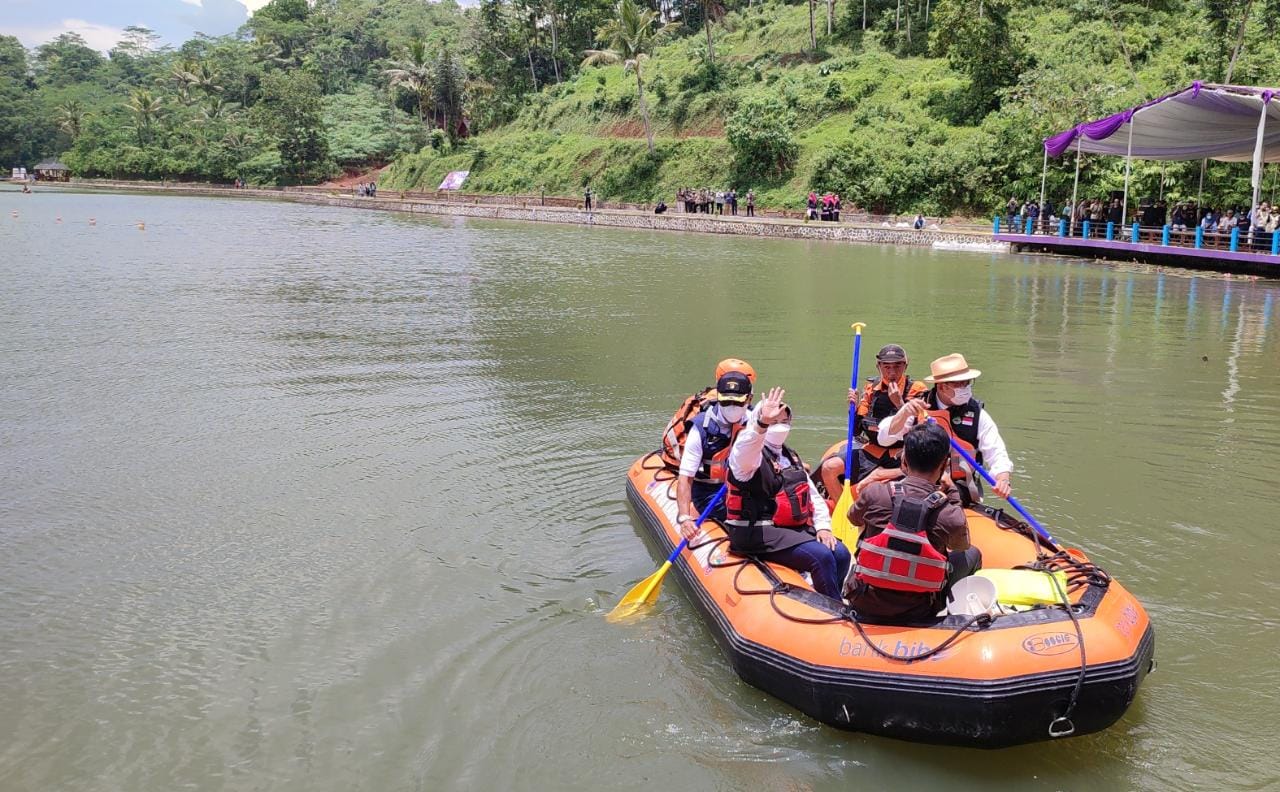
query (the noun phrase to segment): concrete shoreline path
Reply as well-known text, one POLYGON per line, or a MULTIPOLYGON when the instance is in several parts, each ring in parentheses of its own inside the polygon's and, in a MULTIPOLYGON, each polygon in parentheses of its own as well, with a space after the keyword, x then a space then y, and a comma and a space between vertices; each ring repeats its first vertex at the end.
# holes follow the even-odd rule
POLYGON ((282 200, 316 205, 417 214, 638 229, 741 235, 768 238, 800 239, 916 246, 980 252, 1008 252, 1008 244, 993 241, 991 234, 971 230, 919 229, 870 223, 829 222, 769 217, 716 216, 669 211, 661 215, 638 209, 600 209, 589 211, 576 207, 530 205, 526 202, 501 203, 502 196, 487 196, 484 204, 434 199, 429 196, 404 196, 390 190, 375 198, 344 195, 329 188, 238 189, 208 185, 166 185, 111 181, 75 181, 56 185, 58 189, 120 191, 225 197, 244 197, 282 200))

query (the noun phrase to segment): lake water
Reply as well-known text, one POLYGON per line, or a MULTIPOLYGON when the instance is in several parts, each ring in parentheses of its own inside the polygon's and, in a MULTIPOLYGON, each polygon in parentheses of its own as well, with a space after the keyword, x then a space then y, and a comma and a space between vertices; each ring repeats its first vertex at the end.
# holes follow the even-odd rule
POLYGON ((1280 675, 1273 502, 1280 482, 1280 363, 1275 282, 1042 258, 425 218, 255 201, 43 191, 0 195, 0 791, 90 790, 911 789, 1037 790, 1266 788, 1280 778, 1280 675), (880 344, 903 343, 921 377, 930 359, 957 350, 984 372, 975 389, 999 423, 1016 464, 1015 493, 1059 539, 1082 548, 1144 601, 1156 625, 1158 664, 1125 719, 1099 735, 990 753, 914 745, 824 728, 736 679, 673 577, 649 618, 619 627, 602 616, 658 563, 624 501, 625 468, 653 447, 672 409, 728 355, 749 359, 766 385, 784 385, 796 412, 795 446, 810 460, 843 434, 852 320, 866 321, 863 375, 880 344))

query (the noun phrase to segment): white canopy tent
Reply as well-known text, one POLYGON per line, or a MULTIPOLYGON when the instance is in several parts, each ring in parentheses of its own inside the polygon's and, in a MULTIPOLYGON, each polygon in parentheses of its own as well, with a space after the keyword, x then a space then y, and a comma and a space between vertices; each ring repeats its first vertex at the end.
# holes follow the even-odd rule
MULTIPOLYGON (((1202 160, 1201 186, 1203 182, 1203 163, 1210 159, 1227 162, 1253 162, 1251 207, 1257 207, 1265 162, 1280 162, 1280 101, 1271 101, 1280 94, 1280 88, 1220 85, 1197 82, 1187 88, 1104 118, 1080 124, 1044 140, 1045 168, 1049 157, 1060 157, 1071 148, 1077 152, 1077 185, 1080 153, 1093 153, 1126 157, 1125 195, 1124 202, 1127 210, 1132 158, 1158 160, 1202 160)), ((1045 181, 1042 176, 1042 204, 1045 181)), ((1073 207, 1077 188, 1073 188, 1073 207)))

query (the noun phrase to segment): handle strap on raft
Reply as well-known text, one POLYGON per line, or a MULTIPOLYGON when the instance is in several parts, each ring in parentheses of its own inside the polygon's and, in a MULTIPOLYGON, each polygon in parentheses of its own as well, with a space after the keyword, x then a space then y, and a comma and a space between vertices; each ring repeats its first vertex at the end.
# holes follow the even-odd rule
POLYGON ((1071 717, 1077 704, 1086 678, 1087 666, 1085 640, 1079 620, 1065 590, 1061 585, 1056 576, 1050 575, 1050 579, 1060 598, 1059 606, 1065 609, 1075 629, 1080 659, 1080 671, 1069 698, 1067 706, 1063 713, 1051 721, 1048 730, 1049 738, 1055 738, 1069 736, 1074 733, 1075 727, 1071 717))
MULTIPOLYGON (((785 619, 802 624, 826 624, 848 621, 853 625, 866 646, 883 659, 909 664, 933 657, 949 648, 968 632, 985 630, 994 623, 995 617, 988 613, 979 614, 969 619, 940 644, 925 652, 909 657, 898 656, 883 650, 867 634, 854 609, 843 604, 838 608, 834 607, 835 600, 810 590, 793 586, 782 581, 768 564, 756 556, 740 556, 731 560, 716 562, 713 549, 708 564, 714 568, 738 567, 733 580, 735 592, 740 596, 768 595, 773 610, 785 619), (818 610, 834 614, 830 617, 815 619, 790 614, 780 608, 776 599, 779 594, 798 600, 818 610), (740 575, 749 565, 757 569, 769 584, 767 589, 744 589, 740 583, 740 575)), ((1071 717, 1078 703, 1087 674, 1087 658, 1083 630, 1066 591, 1095 584, 1107 588, 1112 578, 1095 565, 1075 558, 1064 550, 1033 563, 1019 567, 1047 571, 1064 566, 1068 568, 1068 589, 1063 589, 1056 576, 1049 576, 1061 600, 1054 606, 1063 608, 1072 622, 1076 633, 1080 659, 1080 670, 1064 711, 1052 719, 1048 728, 1048 737, 1055 739, 1072 735, 1076 727, 1071 717)), ((727 536, 703 541, 698 545, 728 543, 727 536)))

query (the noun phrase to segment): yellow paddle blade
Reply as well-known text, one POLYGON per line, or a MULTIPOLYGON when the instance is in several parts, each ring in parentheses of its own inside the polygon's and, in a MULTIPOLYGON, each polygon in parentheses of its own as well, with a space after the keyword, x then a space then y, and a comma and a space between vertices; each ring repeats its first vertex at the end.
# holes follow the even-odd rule
POLYGON ((842 492, 833 510, 831 517, 831 527, 833 535, 842 542, 851 550, 855 547, 857 536, 857 531, 848 519, 848 512, 854 501, 851 485, 845 481, 842 492))
POLYGON ((612 611, 606 617, 609 622, 619 622, 637 614, 647 607, 655 603, 659 594, 662 581, 665 575, 672 565, 670 561, 664 561, 658 570, 632 588, 612 611))

